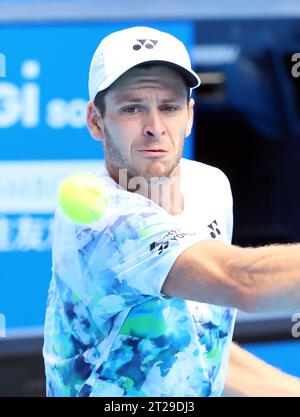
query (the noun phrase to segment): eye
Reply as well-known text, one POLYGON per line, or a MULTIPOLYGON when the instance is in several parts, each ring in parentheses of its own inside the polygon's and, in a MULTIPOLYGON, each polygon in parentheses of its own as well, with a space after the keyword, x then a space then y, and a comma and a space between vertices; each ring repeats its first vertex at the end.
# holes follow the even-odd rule
POLYGON ((123 107, 122 112, 129 114, 133 114, 137 112, 138 110, 139 109, 135 106, 128 106, 124 108, 123 107))
POLYGON ((168 112, 173 112, 177 110, 178 110, 178 108, 174 106, 170 105, 165 105, 161 108, 165 111, 168 112))

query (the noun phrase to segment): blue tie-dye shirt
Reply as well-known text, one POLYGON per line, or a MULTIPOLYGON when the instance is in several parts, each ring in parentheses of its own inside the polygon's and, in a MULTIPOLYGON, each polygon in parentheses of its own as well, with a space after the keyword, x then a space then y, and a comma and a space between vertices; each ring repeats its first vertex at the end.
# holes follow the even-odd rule
POLYGON ((101 219, 89 225, 75 225, 58 210, 56 214, 53 247, 53 274, 49 290, 45 326, 44 356, 48 396, 220 396, 223 390, 236 311, 230 308, 168 297, 161 293, 162 286, 174 262, 183 251, 197 242, 207 239, 217 239, 230 242, 232 230, 232 201, 229 183, 224 174, 217 169, 198 162, 182 159, 180 164, 181 170, 181 183, 184 199, 184 212, 177 216, 172 216, 150 200, 138 194, 127 192, 110 178, 105 168, 95 174, 104 181, 109 198, 109 206, 101 219))

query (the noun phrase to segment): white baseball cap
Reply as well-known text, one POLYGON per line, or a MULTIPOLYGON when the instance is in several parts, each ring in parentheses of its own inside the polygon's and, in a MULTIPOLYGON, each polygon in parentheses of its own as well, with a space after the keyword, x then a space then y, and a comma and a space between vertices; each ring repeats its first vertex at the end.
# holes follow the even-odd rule
POLYGON ((158 63, 167 63, 182 73, 190 88, 195 88, 199 86, 201 82, 199 77, 191 68, 191 64, 189 55, 184 44, 171 34, 147 27, 133 27, 131 28, 114 32, 103 39, 100 43, 93 56, 90 67, 89 76, 89 92, 90 100, 94 100, 98 92, 106 89, 128 70, 140 64, 149 62, 158 63))

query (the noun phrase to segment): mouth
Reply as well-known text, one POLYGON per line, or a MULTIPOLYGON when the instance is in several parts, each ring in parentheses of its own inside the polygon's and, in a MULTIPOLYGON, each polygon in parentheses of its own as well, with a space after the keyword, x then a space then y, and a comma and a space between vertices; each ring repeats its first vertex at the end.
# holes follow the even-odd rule
POLYGON ((164 150, 160 149, 151 149, 147 150, 139 150, 138 152, 144 156, 149 157, 160 157, 165 156, 168 152, 164 150))

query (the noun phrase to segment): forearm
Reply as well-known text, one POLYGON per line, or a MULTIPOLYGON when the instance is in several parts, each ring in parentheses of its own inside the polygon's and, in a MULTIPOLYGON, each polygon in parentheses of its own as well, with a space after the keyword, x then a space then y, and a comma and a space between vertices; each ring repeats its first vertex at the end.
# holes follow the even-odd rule
POLYGON ((276 245, 254 248, 242 248, 217 241, 211 241, 207 240, 196 244, 188 248, 179 256, 171 269, 162 289, 164 294, 174 297, 213 304, 230 306, 249 313, 259 312, 286 311, 293 311, 299 309, 300 305, 300 244, 290 245, 276 245))
POLYGON ((300 381, 299 379, 284 373, 277 369, 269 365, 235 344, 233 342, 232 345, 228 373, 225 385, 224 396, 249 396, 253 397, 266 396, 270 397, 289 396, 300 396, 300 381))
POLYGON ((228 272, 238 277, 240 285, 242 285, 241 292, 246 301, 247 311, 252 312, 285 311, 291 311, 299 309, 300 305, 300 244, 292 245, 276 245, 254 248, 246 248, 241 251, 233 253, 235 256, 230 258, 227 264, 228 272))

